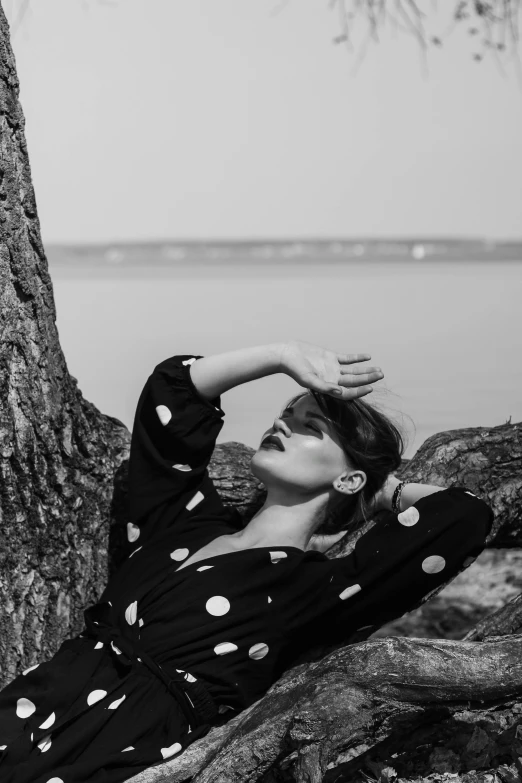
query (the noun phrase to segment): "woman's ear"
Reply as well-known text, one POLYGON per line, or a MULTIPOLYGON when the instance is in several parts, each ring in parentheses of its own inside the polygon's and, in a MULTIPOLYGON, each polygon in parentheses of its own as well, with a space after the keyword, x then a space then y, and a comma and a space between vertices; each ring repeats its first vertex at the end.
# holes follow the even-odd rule
POLYGON ((367 482, 367 477, 363 470, 353 470, 348 473, 346 477, 342 482, 344 486, 346 486, 347 490, 353 494, 355 494, 363 489, 367 482))

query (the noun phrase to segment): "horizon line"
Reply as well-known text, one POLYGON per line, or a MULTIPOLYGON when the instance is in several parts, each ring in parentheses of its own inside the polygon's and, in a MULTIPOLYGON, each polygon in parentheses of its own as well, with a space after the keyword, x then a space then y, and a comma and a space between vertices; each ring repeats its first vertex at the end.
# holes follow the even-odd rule
POLYGON ((209 244, 259 244, 312 243, 351 243, 355 244, 368 242, 413 243, 441 242, 448 241, 456 242, 507 243, 522 243, 522 236, 513 238, 471 235, 454 235, 448 234, 431 236, 427 235, 406 235, 396 236, 382 235, 343 237, 338 236, 310 237, 260 237, 256 236, 223 238, 217 237, 193 238, 153 238, 81 240, 52 240, 43 242, 44 247, 96 246, 107 245, 120 245, 209 244))

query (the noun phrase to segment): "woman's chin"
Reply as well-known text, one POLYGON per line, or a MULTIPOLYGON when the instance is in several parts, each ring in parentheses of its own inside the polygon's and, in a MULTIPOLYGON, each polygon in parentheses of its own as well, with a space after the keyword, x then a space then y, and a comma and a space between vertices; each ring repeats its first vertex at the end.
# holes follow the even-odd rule
POLYGON ((256 457, 259 455, 263 455, 263 457, 269 456, 267 457, 273 458, 273 454, 282 454, 283 452, 276 448, 271 448, 261 447, 255 452, 254 456, 256 457))
MULTIPOLYGON (((275 456, 270 452, 276 452, 279 450, 273 449, 260 448, 252 455, 251 462, 251 468, 256 468, 258 468, 259 472, 257 472, 253 469, 251 471, 259 480, 264 482, 264 476, 273 475, 273 470, 271 466, 276 464, 275 456), (265 473, 265 469, 269 472, 265 473)), ((279 453, 278 458, 279 460, 280 455, 279 453)))

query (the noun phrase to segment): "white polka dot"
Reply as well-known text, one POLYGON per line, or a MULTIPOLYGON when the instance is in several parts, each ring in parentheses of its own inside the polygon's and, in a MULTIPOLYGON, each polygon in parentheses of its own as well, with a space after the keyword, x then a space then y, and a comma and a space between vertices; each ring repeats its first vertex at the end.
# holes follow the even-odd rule
POLYGON ((94 690, 88 695, 87 700, 88 705, 90 706, 102 699, 107 695, 107 691, 103 690, 94 690))
POLYGON ((415 525, 418 521, 420 516, 418 509, 412 506, 403 512, 399 514, 397 518, 400 523, 405 526, 411 526, 415 525))
POLYGON ((189 554, 189 550, 186 548, 179 548, 170 553, 170 557, 174 560, 177 561, 181 561, 185 559, 186 559, 189 554))
POLYGON ((143 619, 141 617, 139 620, 139 627, 143 627, 144 623, 143 619))
POLYGON ((345 600, 357 593, 361 590, 361 586, 359 584, 355 584, 340 592, 339 596, 341 600, 345 600))
POLYGON ((102 649, 104 645, 102 642, 97 642, 94 648, 95 650, 98 649, 102 649))
POLYGON ((235 644, 228 642, 224 642, 220 643, 214 647, 214 652, 218 655, 223 655, 235 651, 239 648, 235 644))
POLYGON ((137 660, 141 663, 142 662, 141 658, 138 657, 137 660))
POLYGON ((186 464, 177 463, 172 466, 173 468, 183 472, 190 472, 192 469, 190 465, 186 464))
POLYGON ((186 365, 190 365, 196 360, 194 356, 193 358, 186 360, 184 360, 183 359, 182 364, 186 366, 186 365))
POLYGON ((249 650, 249 657, 255 660, 259 660, 266 656, 269 650, 268 646, 264 643, 259 643, 252 646, 249 650))
POLYGON ((34 712, 36 708, 33 702, 28 699, 24 698, 20 698, 17 702, 16 713, 18 717, 23 718, 27 718, 31 716, 34 712))
POLYGON ((169 747, 165 748, 161 748, 161 752, 163 759, 165 759, 180 752, 182 748, 181 744, 178 741, 169 747))
POLYGON ((111 641, 111 646, 115 653, 119 655, 122 654, 120 649, 115 645, 113 641, 111 641))
POLYGON ((268 597, 268 603, 271 603, 272 601, 271 597, 269 595, 268 597))
POLYGON ((128 746, 128 747, 122 750, 121 752, 123 752, 130 751, 136 749, 132 746, 128 746))
POLYGON ((125 694, 120 698, 111 703, 108 707, 108 709, 114 710, 115 709, 125 700, 126 696, 125 694))
POLYGON ((444 558, 440 556, 434 555, 426 558, 422 563, 422 568, 426 573, 431 574, 437 573, 444 569, 446 563, 444 558))
POLYGON ((125 612, 125 616, 126 620, 129 625, 133 625, 136 621, 137 617, 137 601, 133 601, 127 608, 125 612))
POLYGON ((36 664, 28 668, 22 672, 23 675, 27 675, 30 672, 36 669, 41 664, 36 664))
POLYGON ((184 679, 188 681, 189 682, 195 682, 197 681, 195 677, 189 673, 188 672, 184 675, 184 679))
POLYGON ((287 553, 283 551, 270 551, 270 558, 273 564, 280 562, 283 559, 287 557, 287 553))
POLYGON ((213 568, 213 566, 207 565, 200 567, 196 570, 199 572, 200 572, 213 568))
POLYGON ((191 510, 197 505, 204 499, 204 494, 200 491, 198 491, 189 502, 186 506, 186 510, 191 510))
POLYGON ((138 539, 140 534, 140 528, 132 523, 130 521, 127 525, 127 533, 128 541, 132 543, 138 539))
POLYGON ((214 596, 206 602, 206 609, 209 614, 216 616, 221 616, 227 613, 230 609, 230 603, 225 597, 221 596, 214 596))
POLYGON ((44 737, 37 743, 37 747, 41 750, 42 753, 45 752, 50 749, 52 742, 51 744, 51 739, 50 735, 48 735, 44 737))
POLYGON ((51 727, 54 724, 55 720, 55 713, 53 712, 39 727, 41 729, 47 729, 51 727))
POLYGON ((469 556, 471 557, 467 557, 463 562, 463 567, 467 568, 468 567, 476 560, 476 557, 469 556))
POLYGON ((172 417, 172 414, 168 407, 164 405, 156 406, 156 412, 159 418, 162 425, 165 426, 168 424, 172 417))
MULTIPOLYGON (((144 547, 140 546, 129 555, 129 558, 133 556, 136 552, 140 551, 140 550, 144 547)), ((139 532, 138 535, 139 537, 139 532)))

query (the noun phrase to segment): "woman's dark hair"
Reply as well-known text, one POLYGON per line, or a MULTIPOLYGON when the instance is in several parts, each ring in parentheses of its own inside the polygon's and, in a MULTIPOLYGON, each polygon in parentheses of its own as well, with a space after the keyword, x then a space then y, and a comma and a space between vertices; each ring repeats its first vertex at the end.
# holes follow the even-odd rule
POLYGON ((350 528, 368 518, 372 498, 383 486, 389 474, 400 468, 404 446, 404 440, 399 430, 387 416, 361 398, 350 400, 337 400, 333 396, 310 389, 297 395, 286 404, 285 408, 292 406, 305 395, 311 394, 338 437, 341 446, 352 468, 363 470, 368 479, 362 490, 348 497, 341 493, 337 493, 328 501, 323 520, 314 535, 331 535, 350 528))

